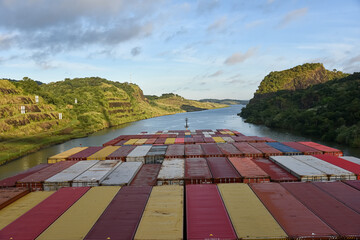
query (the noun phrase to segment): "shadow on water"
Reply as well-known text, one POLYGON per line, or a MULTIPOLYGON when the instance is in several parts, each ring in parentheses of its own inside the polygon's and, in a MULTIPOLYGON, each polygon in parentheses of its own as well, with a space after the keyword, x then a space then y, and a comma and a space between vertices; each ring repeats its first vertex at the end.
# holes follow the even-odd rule
POLYGON ((67 150, 74 147, 83 146, 99 146, 108 141, 120 135, 127 134, 136 134, 144 131, 149 132, 155 132, 159 130, 178 130, 184 129, 185 122, 185 118, 188 118, 188 123, 191 130, 200 129, 231 129, 236 130, 248 136, 266 136, 278 141, 315 141, 335 148, 342 149, 345 155, 350 155, 360 157, 360 149, 348 147, 334 143, 324 142, 316 138, 304 136, 284 130, 273 129, 260 125, 245 123, 243 119, 235 114, 240 112, 243 105, 234 105, 227 108, 210 110, 195 112, 182 113, 158 117, 139 121, 103 130, 95 133, 87 137, 75 139, 43 149, 39 151, 20 158, 0 167, 0 179, 10 176, 41 163, 46 163, 48 157, 67 150))

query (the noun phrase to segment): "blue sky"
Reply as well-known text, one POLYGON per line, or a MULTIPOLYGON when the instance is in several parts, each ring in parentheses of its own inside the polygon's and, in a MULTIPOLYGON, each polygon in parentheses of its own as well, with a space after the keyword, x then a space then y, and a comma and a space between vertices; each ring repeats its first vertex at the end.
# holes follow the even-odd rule
POLYGON ((269 72, 283 70, 308 62, 322 62, 327 69, 335 69, 350 73, 360 70, 360 1, 350 0, 339 1, 319 0, 266 0, 262 1, 224 0, 175 1, 167 0, 57 0, 0 0, 0 78, 21 79, 26 76, 47 83, 69 78, 99 76, 113 81, 137 83, 145 93, 159 95, 163 93, 173 92, 190 99, 219 98, 250 99, 261 81, 269 72))

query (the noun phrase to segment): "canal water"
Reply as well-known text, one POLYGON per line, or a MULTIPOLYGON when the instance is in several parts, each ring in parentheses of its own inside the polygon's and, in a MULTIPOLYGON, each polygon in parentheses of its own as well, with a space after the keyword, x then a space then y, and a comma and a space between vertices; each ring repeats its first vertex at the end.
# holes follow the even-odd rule
POLYGON ((78 146, 100 146, 104 143, 120 135, 129 134, 137 134, 145 131, 151 133, 161 130, 179 130, 184 129, 185 122, 185 118, 188 118, 189 130, 204 129, 229 129, 236 130, 248 136, 266 136, 278 141, 314 141, 336 148, 343 150, 345 155, 360 157, 360 148, 352 148, 333 143, 323 142, 316 138, 312 138, 295 134, 285 130, 271 129, 264 126, 245 123, 243 119, 235 114, 240 112, 243 105, 233 105, 227 108, 208 110, 197 112, 182 113, 158 117, 139 121, 103 130, 84 138, 73 139, 64 143, 45 148, 36 152, 20 158, 0 167, 0 180, 41 163, 46 163, 48 157, 78 146))

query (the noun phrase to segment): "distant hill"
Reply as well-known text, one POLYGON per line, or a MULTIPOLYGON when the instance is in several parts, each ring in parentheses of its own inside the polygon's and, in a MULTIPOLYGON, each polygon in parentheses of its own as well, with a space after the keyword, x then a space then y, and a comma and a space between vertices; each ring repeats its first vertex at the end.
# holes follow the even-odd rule
POLYGON ((110 81, 102 78, 95 77, 93 78, 86 78, 66 79, 62 81, 46 84, 41 84, 28 78, 18 81, 0 80, 0 163, 20 156, 44 146, 65 141, 72 138, 84 137, 88 134, 105 128, 152 117, 182 112, 217 108, 227 106, 214 103, 204 103, 185 99, 180 96, 172 94, 166 94, 156 99, 146 98, 140 88, 135 84, 110 81), (25 107, 25 115, 20 112, 22 106, 25 107), (63 115, 59 120, 59 113, 63 115), (39 97, 36 103, 35 96, 39 97))
POLYGON ((221 99, 223 100, 217 99, 202 99, 198 101, 203 102, 209 102, 222 104, 231 105, 235 105, 239 104, 244 105, 248 104, 249 100, 243 100, 227 99, 221 99))

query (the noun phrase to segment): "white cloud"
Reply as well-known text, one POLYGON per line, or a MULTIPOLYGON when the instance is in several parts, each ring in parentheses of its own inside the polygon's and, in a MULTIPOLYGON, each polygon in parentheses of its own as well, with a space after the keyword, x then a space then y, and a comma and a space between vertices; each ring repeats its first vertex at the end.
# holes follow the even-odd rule
POLYGON ((227 19, 225 16, 223 17, 222 17, 218 19, 214 22, 208 26, 207 30, 210 31, 216 31, 221 30, 226 27, 227 19))
POLYGON ((228 65, 232 65, 237 64, 243 62, 248 59, 255 55, 257 51, 257 48, 250 48, 245 53, 237 52, 233 54, 224 61, 225 64, 228 65))
POLYGON ((282 19, 278 25, 279 28, 283 28, 287 26, 290 23, 306 15, 308 11, 308 8, 302 8, 300 9, 294 10, 286 14, 282 19))

